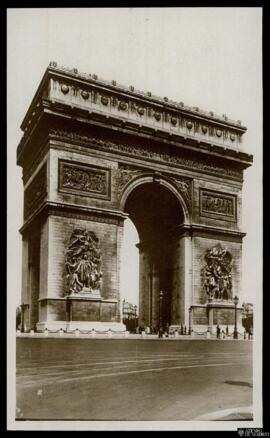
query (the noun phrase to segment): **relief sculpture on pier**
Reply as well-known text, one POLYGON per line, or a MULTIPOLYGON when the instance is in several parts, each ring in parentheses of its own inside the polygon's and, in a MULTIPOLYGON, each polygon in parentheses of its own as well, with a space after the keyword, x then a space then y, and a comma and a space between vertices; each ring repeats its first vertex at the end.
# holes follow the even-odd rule
POLYGON ((232 277, 231 273, 232 267, 232 256, 229 251, 225 248, 224 248, 219 244, 211 248, 209 248, 206 252, 204 257, 206 264, 202 269, 201 275, 202 273, 203 288, 207 296, 210 301, 214 300, 218 300, 227 301, 232 299, 232 277))
POLYGON ((101 253, 98 239, 93 232, 79 229, 75 229, 71 235, 69 244, 66 253, 66 259, 65 264, 68 289, 69 294, 86 293, 90 294, 94 291, 96 293, 100 291, 101 280, 102 276, 101 267, 101 253))

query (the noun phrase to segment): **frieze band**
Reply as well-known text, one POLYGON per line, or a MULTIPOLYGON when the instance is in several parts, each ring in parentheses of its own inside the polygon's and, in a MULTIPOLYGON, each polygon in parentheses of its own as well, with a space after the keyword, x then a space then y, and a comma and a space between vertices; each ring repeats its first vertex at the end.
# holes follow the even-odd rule
POLYGON ((59 160, 59 191, 64 192, 75 193, 81 195, 91 196, 109 199, 110 197, 110 169, 102 169, 84 164, 74 164, 63 160, 59 160))
POLYGON ((121 144, 115 143, 109 140, 94 137, 90 136, 83 132, 75 132, 52 128, 50 131, 50 137, 78 143, 90 147, 103 149, 106 151, 110 151, 118 153, 130 155, 141 158, 147 158, 154 161, 163 162, 184 168, 200 171, 231 178, 242 182, 242 170, 239 170, 212 163, 205 159, 198 160, 177 155, 172 151, 170 153, 155 151, 140 143, 140 146, 129 144, 121 144))

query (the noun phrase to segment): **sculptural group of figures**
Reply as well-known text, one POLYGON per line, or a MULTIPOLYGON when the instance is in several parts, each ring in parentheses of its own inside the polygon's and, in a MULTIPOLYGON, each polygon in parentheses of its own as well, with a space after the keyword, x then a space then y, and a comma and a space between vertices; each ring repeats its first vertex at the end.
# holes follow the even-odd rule
POLYGON ((71 236, 69 245, 66 254, 66 260, 65 264, 67 275, 69 293, 78 293, 83 290, 86 291, 99 290, 102 276, 101 267, 101 255, 98 240, 94 233, 86 230, 75 229, 71 236))
POLYGON ((232 256, 227 250, 222 248, 221 245, 218 245, 213 248, 207 250, 205 256, 206 266, 203 268, 202 273, 204 278, 203 283, 204 288, 207 294, 210 299, 225 300, 232 300, 232 285, 231 268, 232 256))
POLYGON ((104 174, 100 174, 95 172, 81 169, 77 167, 65 166, 63 168, 63 179, 62 183, 65 188, 69 187, 74 189, 90 191, 94 191, 103 192, 106 188, 106 179, 104 174))
POLYGON ((212 211, 218 213, 230 215, 233 215, 233 200, 231 199, 227 199, 222 197, 210 196, 204 195, 202 201, 202 206, 203 210, 208 211, 212 211))

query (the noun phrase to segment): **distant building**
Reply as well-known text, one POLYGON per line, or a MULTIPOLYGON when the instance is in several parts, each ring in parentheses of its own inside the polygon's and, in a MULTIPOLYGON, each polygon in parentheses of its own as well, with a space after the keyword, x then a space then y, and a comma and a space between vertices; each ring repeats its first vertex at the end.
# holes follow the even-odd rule
POLYGON ((131 332, 135 331, 138 324, 137 306, 132 304, 124 300, 123 299, 122 312, 122 322, 126 325, 126 329, 131 332))

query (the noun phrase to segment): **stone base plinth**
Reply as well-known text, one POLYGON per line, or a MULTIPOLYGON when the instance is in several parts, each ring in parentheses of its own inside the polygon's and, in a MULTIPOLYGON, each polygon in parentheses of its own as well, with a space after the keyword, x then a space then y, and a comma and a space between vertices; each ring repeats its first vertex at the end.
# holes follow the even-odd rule
POLYGON ((109 300, 102 299, 100 295, 94 297, 94 294, 88 295, 77 294, 68 297, 67 300, 69 306, 68 315, 68 319, 67 317, 69 323, 73 322, 82 321, 86 322, 117 323, 117 309, 118 301, 113 299, 109 300))
POLYGON ((97 300, 102 300, 101 295, 99 290, 92 290, 88 288, 84 288, 78 293, 73 293, 67 296, 68 299, 76 299, 97 300))
MULTIPOLYGON (((234 304, 230 302, 218 301, 214 301, 203 305, 193 305, 191 313, 191 326, 207 326, 226 325, 224 326, 234 325, 235 319, 235 308, 234 304)), ((241 316, 242 308, 237 307, 237 324, 241 326, 241 316)))
POLYGON ((97 332, 104 332, 110 329, 112 332, 116 332, 120 331, 122 332, 126 331, 126 327, 123 323, 111 322, 87 321, 74 321, 70 322, 62 321, 47 321, 45 322, 41 322, 37 323, 37 332, 43 332, 46 328, 50 331, 57 331, 61 329, 67 332, 73 332, 77 329, 81 331, 90 331, 94 329, 97 332))
POLYGON ((99 293, 87 293, 85 294, 78 294, 70 295, 64 298, 47 298, 40 300, 40 310, 39 315, 40 319, 36 325, 37 331, 42 331, 46 328, 55 331, 61 328, 65 331, 68 324, 75 329, 79 325, 83 325, 83 330, 89 330, 95 327, 96 323, 101 327, 106 326, 108 329, 110 324, 115 327, 119 324, 118 303, 117 298, 105 299, 101 297, 99 293))

